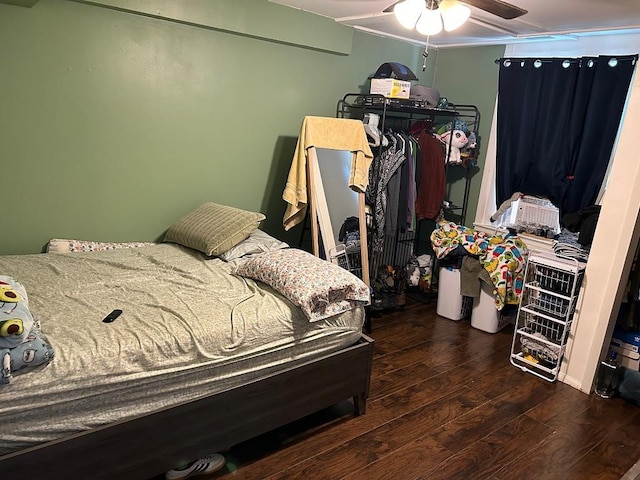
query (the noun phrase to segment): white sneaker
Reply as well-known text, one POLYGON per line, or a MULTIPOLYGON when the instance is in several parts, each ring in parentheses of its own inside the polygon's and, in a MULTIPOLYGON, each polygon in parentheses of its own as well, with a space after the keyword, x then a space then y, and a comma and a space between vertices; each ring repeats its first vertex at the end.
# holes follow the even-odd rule
POLYGON ((226 461, 223 455, 216 453, 217 454, 208 455, 186 465, 186 466, 173 469, 166 472, 165 476, 166 480, 184 479, 191 476, 206 474, 212 473, 220 469, 225 465, 226 461))

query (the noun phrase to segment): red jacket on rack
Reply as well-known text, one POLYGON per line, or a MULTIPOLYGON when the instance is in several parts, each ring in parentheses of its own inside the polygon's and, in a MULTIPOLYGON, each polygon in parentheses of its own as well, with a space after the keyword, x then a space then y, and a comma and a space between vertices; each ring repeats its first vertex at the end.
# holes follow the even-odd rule
POLYGON ((418 160, 420 163, 420 175, 417 181, 416 215, 418 219, 435 219, 440 212, 445 197, 446 185, 444 155, 441 142, 432 135, 422 130, 418 137, 418 142, 420 146, 420 156, 418 160))

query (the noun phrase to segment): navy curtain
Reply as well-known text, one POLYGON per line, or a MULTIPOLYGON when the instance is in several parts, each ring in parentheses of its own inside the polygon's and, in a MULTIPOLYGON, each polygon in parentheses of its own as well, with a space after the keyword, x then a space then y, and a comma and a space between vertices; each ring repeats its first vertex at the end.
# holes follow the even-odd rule
POLYGON ((549 198, 564 213, 576 212, 594 203, 605 175, 617 133, 638 55, 628 56, 606 56, 565 59, 561 58, 504 58, 499 60, 500 64, 497 121, 496 200, 499 206, 516 192, 549 198))

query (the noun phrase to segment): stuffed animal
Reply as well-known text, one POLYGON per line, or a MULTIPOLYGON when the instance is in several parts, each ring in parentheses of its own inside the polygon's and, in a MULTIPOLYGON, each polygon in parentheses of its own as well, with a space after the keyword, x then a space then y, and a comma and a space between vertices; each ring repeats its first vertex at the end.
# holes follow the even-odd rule
POLYGON ((473 166, 477 164, 477 138, 475 132, 471 132, 467 134, 468 139, 468 143, 461 150, 461 158, 463 163, 465 167, 473 166))
POLYGON ((465 133, 461 130, 449 130, 438 136, 438 138, 443 144, 445 148, 445 163, 458 164, 462 164, 461 151, 469 141, 465 133))
POLYGON ((33 328, 24 342, 13 348, 0 348, 0 385, 11 383, 13 375, 25 373, 39 366, 45 365, 49 363, 53 360, 55 353, 53 348, 41 334, 38 328, 33 328))
POLYGON ((10 277, 6 276, 0 276, 0 348, 13 348, 25 341, 31 330, 34 324, 34 320, 28 307, 28 299, 25 288, 10 277))
POLYGON ((33 318, 28 306, 28 298, 25 288, 11 277, 5 276, 0 276, 0 385, 11 383, 13 374, 26 372, 38 366, 47 364, 54 358, 54 350, 40 332, 39 322, 33 318))

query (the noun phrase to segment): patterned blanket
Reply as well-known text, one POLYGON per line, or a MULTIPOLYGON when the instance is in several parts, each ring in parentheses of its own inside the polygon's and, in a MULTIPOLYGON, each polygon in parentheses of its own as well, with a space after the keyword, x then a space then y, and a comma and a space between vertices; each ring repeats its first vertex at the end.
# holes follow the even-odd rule
POLYGON ((54 350, 41 333, 39 323, 32 315, 28 307, 28 299, 26 291, 23 286, 10 277, 0 275, 0 385, 10 383, 14 374, 23 373, 39 366, 48 364, 54 358, 54 350))
POLYGON ((500 310, 507 304, 519 305, 522 293, 528 250, 525 244, 515 235, 508 234, 504 236, 498 235, 488 235, 470 228, 450 222, 440 222, 431 235, 431 243, 438 259, 442 259, 459 246, 463 247, 469 254, 478 256, 481 264, 487 271, 495 287, 494 291, 496 308, 500 310))

